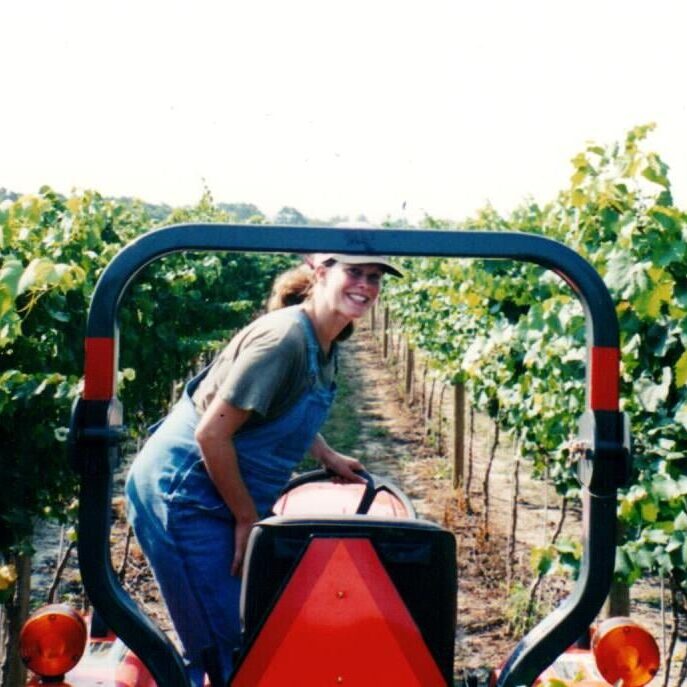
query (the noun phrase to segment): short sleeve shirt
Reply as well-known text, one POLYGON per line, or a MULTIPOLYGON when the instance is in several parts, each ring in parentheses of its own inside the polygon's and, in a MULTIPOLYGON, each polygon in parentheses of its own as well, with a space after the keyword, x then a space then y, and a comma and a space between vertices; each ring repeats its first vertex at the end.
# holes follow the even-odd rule
MULTIPOLYGON (((275 311, 262 316, 236 334, 219 355, 193 395, 193 400, 199 414, 203 413, 217 393, 231 405, 252 412, 246 426, 257 425, 275 419, 292 407, 310 386, 307 343, 305 332, 296 312, 297 306, 275 311)), ((335 349, 327 357, 318 345, 318 383, 328 386, 333 382, 335 370, 335 349)))

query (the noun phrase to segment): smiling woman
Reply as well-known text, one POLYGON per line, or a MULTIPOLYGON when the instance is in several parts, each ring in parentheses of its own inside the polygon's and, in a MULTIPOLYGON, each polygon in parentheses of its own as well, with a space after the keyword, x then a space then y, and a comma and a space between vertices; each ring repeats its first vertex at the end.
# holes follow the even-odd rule
MULTIPOLYGON (((316 276, 323 266, 329 270, 322 272, 323 278, 315 281, 314 288, 323 291, 321 298, 311 299, 304 307, 310 311, 311 320, 328 319, 319 315, 314 309, 325 303, 334 315, 338 313, 339 317, 348 320, 335 339, 348 338, 352 332, 352 321, 363 315, 378 296, 383 274, 388 273, 398 276, 403 276, 386 258, 379 256, 328 254, 315 254, 312 258, 312 267, 316 276), (329 289, 323 290, 328 283, 336 280, 340 282, 329 289)), ((320 343, 326 340, 329 334, 323 333, 320 343)))
POLYGON ((140 543, 150 562, 185 650, 189 676, 194 685, 202 685, 205 672, 226 683, 232 668, 232 654, 239 641, 240 573, 248 536, 254 523, 268 513, 298 462, 307 452, 344 481, 363 481, 355 472, 363 467, 357 460, 333 450, 319 433, 334 398, 337 342, 347 335, 353 322, 366 313, 379 295, 383 273, 400 274, 384 257, 331 254, 311 256, 311 261, 279 278, 270 302, 271 307, 287 305, 267 313, 238 333, 210 366, 188 384, 185 393, 136 458, 127 481, 129 516, 140 543))

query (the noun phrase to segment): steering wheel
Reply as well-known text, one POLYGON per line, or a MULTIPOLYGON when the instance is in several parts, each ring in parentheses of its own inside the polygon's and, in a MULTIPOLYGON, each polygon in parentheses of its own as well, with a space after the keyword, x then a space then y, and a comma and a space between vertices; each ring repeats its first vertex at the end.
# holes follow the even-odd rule
MULTIPOLYGON (((355 514, 363 515, 368 513, 378 493, 382 491, 387 491, 402 502, 410 518, 415 518, 416 514, 412 504, 406 495, 394 485, 383 478, 372 474, 364 470, 356 470, 355 472, 365 479, 365 488, 355 514)), ((337 476, 333 471, 326 469, 315 469, 292 478, 282 491, 280 497, 301 485, 309 483, 328 480, 337 476)))
POLYGON ((363 494, 356 510, 356 514, 367 514, 377 494, 378 490, 375 484, 374 478, 371 474, 364 470, 360 470, 355 472, 366 480, 365 487, 363 494))

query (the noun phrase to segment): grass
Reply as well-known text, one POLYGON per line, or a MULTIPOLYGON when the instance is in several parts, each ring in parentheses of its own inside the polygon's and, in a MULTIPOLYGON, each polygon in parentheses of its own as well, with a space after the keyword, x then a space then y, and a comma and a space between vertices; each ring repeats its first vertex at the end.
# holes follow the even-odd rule
POLYGON ((549 603, 542 601, 535 601, 529 615, 528 612, 530 592, 528 588, 517 581, 511 589, 506 601, 504 611, 504 615, 510 635, 516 637, 523 636, 527 632, 538 622, 545 616, 553 610, 549 603))
POLYGON ((452 480, 453 474, 453 466, 450 458, 446 457, 438 457, 440 458, 435 467, 432 475, 434 480, 452 480))
MULTIPOLYGON (((322 433, 329 445, 334 449, 346 455, 351 455, 355 449, 359 447, 362 427, 361 422, 353 402, 350 380, 344 375, 340 375, 337 379, 337 394, 327 421, 322 429, 322 433)), ((310 457, 306 457, 296 468, 296 473, 314 469, 319 467, 319 463, 310 457)))

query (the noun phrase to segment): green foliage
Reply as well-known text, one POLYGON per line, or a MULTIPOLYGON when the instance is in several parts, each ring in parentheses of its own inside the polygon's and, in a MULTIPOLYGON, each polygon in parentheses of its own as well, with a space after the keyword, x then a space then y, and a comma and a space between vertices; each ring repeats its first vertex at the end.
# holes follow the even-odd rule
POLYGON ((0 497, 3 507, 0 517, 0 552, 23 546, 31 534, 34 518, 43 514, 45 508, 52 505, 55 513, 65 512, 74 495, 74 479, 65 461, 64 434, 71 404, 78 391, 83 362, 82 350, 88 301, 96 280, 104 265, 136 230, 137 220, 131 211, 103 200, 98 194, 90 192, 66 200, 46 187, 37 194, 3 202, 0 209, 0 442, 3 446, 0 497))
POLYGON ((0 565, 0 605, 1 605, 8 601, 12 596, 17 578, 17 574, 15 566, 11 564, 0 565))
POLYGON ((261 224, 266 221, 265 216, 256 205, 245 203, 219 203, 218 208, 223 211, 235 221, 239 223, 261 224))
POLYGON ((530 590, 519 584, 515 584, 509 591, 504 610, 504 617, 506 621, 509 634, 515 637, 522 637, 540 620, 551 611, 551 603, 541 602, 532 603, 530 590))
MULTIPOLYGON (((507 219, 488 207, 465 225, 467 229, 538 232, 562 242, 582 254, 601 274, 615 299, 621 330, 623 408, 632 418, 635 447, 635 484, 620 496, 619 513, 627 539, 618 558, 617 573, 631 582, 646 570, 687 571, 687 551, 682 530, 670 530, 687 507, 685 472, 687 457, 687 215, 673 206, 667 166, 656 154, 642 149, 652 125, 632 129, 623 142, 607 146, 591 145, 574 158, 570 187, 545 207, 530 203, 517 208, 507 219)), ((465 380, 473 402, 518 438, 536 473, 551 476, 559 492, 571 497, 578 489, 568 445, 584 407, 585 332, 582 310, 569 289, 554 276, 530 265, 499 262, 423 259, 406 263, 407 278, 384 289, 393 314, 415 346, 428 352, 446 380, 465 380)), ((564 563, 564 553, 556 550, 550 562, 564 563)), ((427 225, 441 230, 447 224, 428 219, 427 225)), ((683 572, 678 578, 687 587, 683 572)))
MULTIPOLYGON (((66 460, 65 441, 71 405, 80 390, 86 318, 91 295, 100 273, 125 243, 157 224, 147 213, 151 207, 134 201, 110 201, 91 191, 65 199, 45 186, 38 194, 5 199, 0 205, 0 436, 3 479, 0 483, 0 554, 27 547, 36 517, 66 518, 74 498, 75 480, 66 460)), ((165 411, 173 383, 191 374, 201 355, 215 349, 261 307, 274 276, 291 262, 287 255, 173 255, 148 266, 127 291, 120 316, 123 399, 127 413, 126 422, 134 429, 148 423, 165 411)), ((196 207, 174 211, 160 223, 230 221, 234 218, 215 207, 207 192, 196 207)))
POLYGON ((541 547, 534 547, 531 552, 531 566, 534 572, 540 575, 546 575, 561 574, 576 579, 582 555, 581 542, 565 538, 559 540, 554 544, 541 547))

